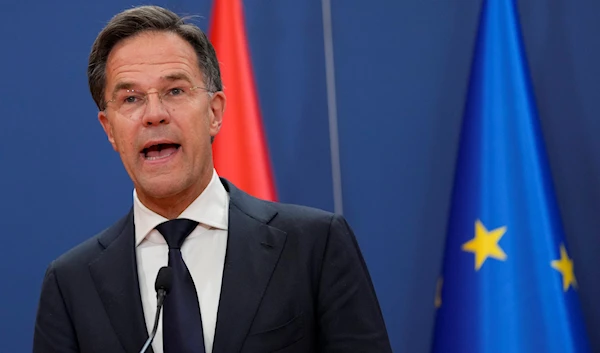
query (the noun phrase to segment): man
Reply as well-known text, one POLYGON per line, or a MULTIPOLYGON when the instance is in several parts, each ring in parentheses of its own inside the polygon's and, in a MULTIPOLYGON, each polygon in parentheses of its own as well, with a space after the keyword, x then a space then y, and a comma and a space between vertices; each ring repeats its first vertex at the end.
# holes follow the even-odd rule
POLYGON ((157 334, 149 351, 157 353, 216 352, 391 352, 385 325, 369 275, 352 231, 342 217, 306 207, 267 202, 253 198, 218 176, 213 166, 211 144, 220 129, 226 100, 222 87, 218 62, 213 48, 202 31, 161 7, 145 6, 127 10, 114 17, 101 32, 93 45, 89 60, 88 75, 91 93, 99 109, 98 119, 134 184, 133 206, 129 214, 104 231, 61 256, 49 266, 43 284, 35 327, 33 352, 38 353, 100 353, 139 352, 153 328, 157 302, 154 282, 160 268, 167 265, 173 269, 173 282, 166 298, 157 334))

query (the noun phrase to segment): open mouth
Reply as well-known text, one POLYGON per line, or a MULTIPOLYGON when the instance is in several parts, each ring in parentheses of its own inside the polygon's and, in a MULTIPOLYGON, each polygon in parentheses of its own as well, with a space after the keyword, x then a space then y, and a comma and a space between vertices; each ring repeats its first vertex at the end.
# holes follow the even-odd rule
POLYGON ((159 144, 153 145, 143 149, 141 153, 144 159, 152 161, 153 160, 157 160, 169 157, 176 152, 181 146, 178 144, 174 144, 167 143, 163 144, 159 144))

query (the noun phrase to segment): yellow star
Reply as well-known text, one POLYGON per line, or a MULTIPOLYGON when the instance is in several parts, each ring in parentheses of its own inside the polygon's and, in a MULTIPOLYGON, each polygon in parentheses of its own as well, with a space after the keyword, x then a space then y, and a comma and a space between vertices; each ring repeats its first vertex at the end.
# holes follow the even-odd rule
POLYGON ((475 237, 471 240, 463 244, 462 249, 464 251, 475 253, 475 267, 476 271, 479 270, 487 258, 490 257, 500 260, 505 260, 507 256, 498 244, 499 241, 506 232, 506 226, 489 231, 478 219, 475 223, 475 237))
POLYGON ((563 291, 566 292, 572 284, 575 289, 577 284, 573 269, 573 261, 569 258, 566 250, 563 244, 561 244, 560 249, 561 256, 560 260, 555 260, 551 262, 551 266, 562 274, 563 284, 563 291))

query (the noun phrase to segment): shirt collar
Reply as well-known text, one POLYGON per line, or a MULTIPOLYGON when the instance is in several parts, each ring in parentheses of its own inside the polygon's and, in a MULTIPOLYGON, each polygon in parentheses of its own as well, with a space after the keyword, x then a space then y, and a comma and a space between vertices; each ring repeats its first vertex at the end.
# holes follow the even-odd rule
MULTIPOLYGON (((229 201, 228 194, 221 182, 215 170, 213 168, 213 175, 210 182, 205 189, 177 218, 186 218, 197 222, 205 226, 220 229, 227 230, 228 222, 228 205, 229 201)), ((162 216, 149 209, 139 200, 135 188, 133 194, 133 205, 136 247, 140 244, 156 226, 168 220, 162 216)))

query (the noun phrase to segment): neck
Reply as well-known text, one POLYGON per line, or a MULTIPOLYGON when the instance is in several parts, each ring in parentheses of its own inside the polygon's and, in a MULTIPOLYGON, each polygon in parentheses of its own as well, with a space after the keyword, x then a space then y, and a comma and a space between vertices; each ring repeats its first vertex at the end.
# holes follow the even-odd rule
POLYGON ((203 177, 200 181, 191 187, 176 194, 160 198, 154 198, 138 192, 138 197, 141 203, 149 209, 169 220, 177 218, 205 189, 209 184, 212 177, 212 173, 205 177, 203 177))

